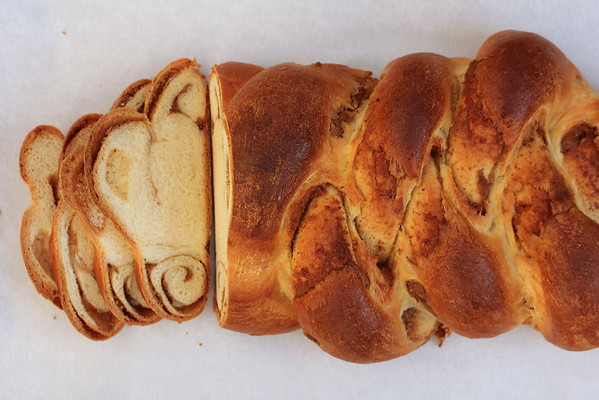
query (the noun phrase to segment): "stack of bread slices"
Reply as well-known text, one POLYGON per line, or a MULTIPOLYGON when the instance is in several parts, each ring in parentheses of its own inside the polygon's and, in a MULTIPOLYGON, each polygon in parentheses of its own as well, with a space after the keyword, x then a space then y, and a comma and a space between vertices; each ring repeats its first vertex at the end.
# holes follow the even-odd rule
POLYGON ((97 340, 111 338, 126 325, 149 325, 164 317, 179 322, 196 317, 203 309, 207 298, 209 275, 209 245, 212 210, 211 201, 210 146, 206 81, 194 60, 182 59, 169 64, 152 80, 138 80, 123 91, 107 114, 86 114, 75 122, 65 136, 53 126, 38 126, 26 136, 20 155, 20 173, 31 190, 32 203, 23 216, 21 242, 26 268, 37 290, 45 297, 64 310, 74 327, 87 337, 97 340))

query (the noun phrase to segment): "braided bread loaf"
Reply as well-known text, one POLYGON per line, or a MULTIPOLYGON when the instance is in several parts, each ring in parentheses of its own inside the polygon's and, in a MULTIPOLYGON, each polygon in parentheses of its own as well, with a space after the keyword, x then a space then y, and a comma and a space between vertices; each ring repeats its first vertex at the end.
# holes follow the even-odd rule
POLYGON ((217 278, 215 304, 221 326, 257 335, 290 331, 299 325, 310 339, 334 356, 353 362, 377 362, 406 354, 447 329, 469 337, 493 337, 523 323, 533 325, 550 342, 572 351, 599 347, 599 98, 555 45, 534 34, 508 31, 493 35, 483 45, 474 60, 452 59, 433 54, 414 54, 391 61, 378 82, 365 72, 337 65, 316 64, 308 66, 285 64, 266 69, 237 62, 215 66, 209 83, 213 123, 213 163, 217 278))
POLYGON ((26 266, 38 291, 64 309, 73 326, 88 338, 102 340, 114 336, 125 324, 148 325, 164 317, 179 321, 193 318, 202 311, 207 297, 209 271, 208 244, 210 235, 211 207, 209 140, 206 134, 207 93, 205 78, 200 74, 194 61, 183 58, 168 65, 152 81, 140 80, 129 86, 119 97, 106 115, 88 114, 77 120, 64 139, 55 127, 41 126, 33 130, 24 141, 20 161, 22 178, 29 184, 33 203, 24 214, 22 229, 22 248, 26 266))

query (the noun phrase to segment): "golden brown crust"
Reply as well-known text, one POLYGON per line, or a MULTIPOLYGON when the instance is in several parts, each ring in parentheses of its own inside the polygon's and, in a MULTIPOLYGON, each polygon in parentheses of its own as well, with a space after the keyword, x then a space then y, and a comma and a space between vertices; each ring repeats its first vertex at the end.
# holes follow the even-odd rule
POLYGON ((331 274, 316 288, 294 302, 298 320, 305 334, 323 349, 334 356, 348 361, 362 363, 378 362, 397 357, 410 351, 398 352, 394 338, 398 330, 394 325, 398 325, 398 321, 392 321, 392 317, 378 309, 378 303, 372 300, 362 281, 358 272, 352 269, 343 269, 331 274))
POLYGON ((227 119, 231 140, 233 172, 233 219, 231 229, 234 235, 260 242, 276 233, 283 212, 293 194, 314 168, 314 164, 321 154, 329 129, 332 111, 336 106, 335 102, 349 96, 356 85, 356 79, 366 79, 370 73, 353 70, 343 66, 319 64, 304 66, 292 64, 283 64, 264 71, 245 84, 231 101, 227 110, 227 119))
MULTIPOLYGON (((369 248, 373 249, 381 261, 387 261, 401 223, 410 237, 411 255, 407 251, 407 246, 400 246, 400 252, 406 254, 415 267, 415 274, 424 293, 415 301, 433 312, 445 325, 463 335, 475 337, 495 336, 513 327, 518 319, 518 286, 508 285, 510 274, 500 246, 472 229, 451 203, 444 199, 439 167, 444 153, 445 137, 450 124, 453 99, 461 62, 432 54, 416 54, 396 60, 387 67, 381 81, 373 93, 366 113, 364 135, 356 156, 356 180, 366 198, 357 221, 358 229, 363 237, 380 236, 379 241, 371 241, 369 248), (409 218, 404 220, 405 207, 410 203, 409 218), (427 170, 426 179, 423 179, 423 168, 429 164, 433 164, 427 170)), ((398 261, 396 268, 399 274, 407 267, 398 261)))
MULTIPOLYGON (((492 337, 525 322, 537 327, 549 341, 567 349, 582 350, 599 346, 598 295, 599 236, 598 213, 599 174, 598 101, 574 67, 554 45, 534 33, 503 31, 488 39, 472 62, 429 54, 412 55, 390 62, 365 107, 346 113, 332 97, 327 78, 344 75, 336 66, 324 81, 316 68, 287 64, 262 71, 240 86, 224 110, 233 165, 233 208, 228 243, 227 281, 234 318, 221 324, 236 330, 235 321, 243 320, 243 332, 258 333, 263 319, 270 325, 266 333, 278 331, 268 311, 272 304, 284 311, 285 303, 272 300, 292 297, 294 314, 303 331, 329 353, 349 361, 370 362, 392 358, 416 348, 438 330, 450 329, 470 337, 492 337), (286 264, 287 247, 292 249, 291 271, 286 264)), ((354 85, 365 87, 364 76, 353 75, 354 85)), ((291 326, 293 314, 288 314, 285 327, 291 326)))
POLYGON ((571 191, 549 157, 547 149, 539 132, 527 140, 521 148, 509 174, 505 192, 506 211, 514 214, 511 221, 520 249, 528 256, 526 263, 532 276, 528 281, 537 298, 533 322, 549 341, 564 348, 581 350, 599 346, 599 320, 597 316, 599 305, 598 279, 596 271, 599 260, 599 225, 577 209, 571 191))
MULTIPOLYGON (((588 201, 587 206, 590 212, 599 213, 599 138, 597 125, 586 122, 582 122, 573 126, 567 130, 562 139, 560 149, 563 155, 564 165, 570 172, 572 177, 583 196, 588 201)), ((599 100, 594 104, 599 112, 599 100)))
MULTIPOLYGON (((239 261, 238 267, 228 270, 226 279, 228 290, 228 296, 225 313, 220 310, 215 297, 214 308, 219 317, 219 323, 227 328, 251 334, 271 334, 290 331, 297 328, 297 322, 292 312, 290 299, 277 288, 278 272, 276 268, 258 270, 251 265, 244 267, 244 261, 239 261), (257 320, 261 321, 260 325, 255 324, 257 320)), ((211 80, 216 79, 211 84, 217 84, 219 89, 214 92, 215 96, 212 100, 212 117, 223 120, 225 127, 227 115, 224 111, 238 90, 249 80, 265 69, 251 64, 233 62, 213 66, 211 80)), ((231 242, 231 247, 238 246, 231 242)), ((217 266, 217 270, 225 266, 217 266)))
POLYGON ((269 269, 264 272, 258 273, 242 268, 235 268, 228 272, 229 297, 225 316, 216 306, 216 310, 219 315, 219 324, 225 328, 253 335, 265 335, 289 332, 297 329, 298 323, 293 312, 290 299, 278 290, 278 272, 276 268, 269 269))
POLYGON ((221 90, 222 104, 223 109, 226 110, 230 101, 241 87, 249 80, 256 75, 264 70, 264 68, 256 65, 237 62, 229 62, 213 66, 213 72, 217 74, 221 90))
POLYGON ((501 252, 485 241, 483 237, 475 232, 456 214, 440 233, 437 245, 428 262, 423 262, 417 267, 423 270, 418 275, 427 294, 427 300, 433 313, 451 330, 468 337, 491 337, 505 332, 523 321, 518 321, 517 308, 518 304, 517 287, 513 288, 509 279, 510 273, 501 252))
MULTIPOLYGON (((380 80, 372 94, 365 118, 364 137, 358 149, 368 146, 373 149, 382 148, 393 155, 393 161, 398 164, 399 171, 408 178, 416 178, 420 176, 423 164, 430 150, 432 136, 446 115, 452 93, 453 77, 451 69, 451 60, 445 57, 428 53, 421 53, 407 56, 394 60, 387 65, 380 80)), ((384 189, 384 186, 374 188, 380 190, 384 189)))
POLYGON ((540 246, 531 251, 539 263, 543 286, 547 300, 547 309, 551 324, 542 331, 547 339, 558 346, 571 350, 586 350, 599 346, 599 277, 597 273, 599 262, 599 225, 574 208, 567 212, 556 215, 547 222, 543 232, 539 237, 540 246))

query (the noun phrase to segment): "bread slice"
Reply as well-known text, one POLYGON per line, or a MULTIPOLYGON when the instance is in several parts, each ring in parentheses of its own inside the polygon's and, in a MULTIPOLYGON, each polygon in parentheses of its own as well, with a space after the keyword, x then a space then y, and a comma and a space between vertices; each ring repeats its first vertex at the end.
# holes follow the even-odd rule
POLYGON ((142 79, 133 83, 127 87, 115 101, 111 109, 114 109, 124 107, 135 110, 139 112, 143 112, 146 96, 151 80, 147 79, 142 79))
MULTIPOLYGON (((84 183, 82 159, 72 185, 75 189, 73 203, 73 207, 85 217, 95 246, 94 269, 98 284, 109 309, 121 321, 130 325, 146 325, 154 323, 161 318, 148 306, 140 291, 135 272, 135 262, 133 246, 115 225, 96 205, 91 191, 84 183)), ((113 107, 124 107, 134 110, 143 109, 144 100, 151 80, 143 79, 127 87, 115 102, 113 107)))
POLYGON ((208 249, 211 218, 210 141, 207 132, 207 93, 205 79, 197 69, 198 63, 183 58, 168 65, 152 82, 147 94, 143 114, 124 108, 114 109, 99 120, 92 130, 85 157, 85 177, 87 186, 93 189, 94 200, 101 210, 110 217, 135 247, 136 270, 142 294, 152 309, 160 316, 178 321, 187 320, 199 314, 204 306, 208 289, 209 263, 208 249))
POLYGON ((59 160, 64 139, 62 134, 56 128, 49 126, 38 126, 27 135, 21 148, 19 162, 21 178, 27 183, 31 193, 32 203, 23 214, 20 239, 22 252, 26 268, 32 282, 39 293, 60 308, 60 300, 56 283, 53 277, 53 261, 49 251, 49 243, 52 226, 52 221, 59 195, 58 182, 58 174, 59 160))
POLYGON ((102 340, 112 337, 122 329, 123 323, 110 312, 94 276, 93 266, 95 255, 94 239, 90 235, 91 228, 87 227, 88 223, 74 207, 79 173, 83 164, 84 146, 92 126, 100 118, 99 114, 84 115, 73 126, 68 133, 60 163, 59 184, 63 196, 59 201, 54 218, 50 247, 54 260, 55 271, 54 275, 59 289, 62 306, 70 321, 77 330, 89 338, 96 340, 102 340))

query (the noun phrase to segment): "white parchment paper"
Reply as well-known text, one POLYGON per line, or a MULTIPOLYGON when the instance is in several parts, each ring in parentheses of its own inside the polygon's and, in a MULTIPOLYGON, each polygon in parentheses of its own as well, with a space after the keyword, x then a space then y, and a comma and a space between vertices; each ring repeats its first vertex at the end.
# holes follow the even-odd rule
POLYGON ((470 340, 452 334, 440 350, 433 341, 405 357, 374 365, 354 365, 332 358, 298 332, 268 337, 253 337, 219 328, 210 304, 198 318, 180 325, 166 320, 146 328, 128 327, 108 342, 95 343, 76 333, 62 312, 36 293, 23 267, 18 240, 21 216, 30 201, 28 191, 18 174, 18 152, 25 134, 38 124, 52 124, 64 131, 83 113, 106 112, 120 91, 136 79, 151 77, 174 58, 196 57, 206 75, 213 64, 233 60, 268 66, 286 61, 343 63, 379 74, 387 62, 406 53, 429 51, 451 56, 473 56, 484 39, 496 31, 510 28, 538 32, 558 45, 595 88, 599 88, 599 4, 594 1, 410 1, 212 1, 33 1, 3 0, 0 5, 0 263, 0 398, 71 398, 84 399, 195 398, 350 399, 354 398, 433 399, 521 398, 532 399, 597 398, 599 393, 599 350, 577 353, 557 349, 528 327, 521 327, 494 339, 470 340))

